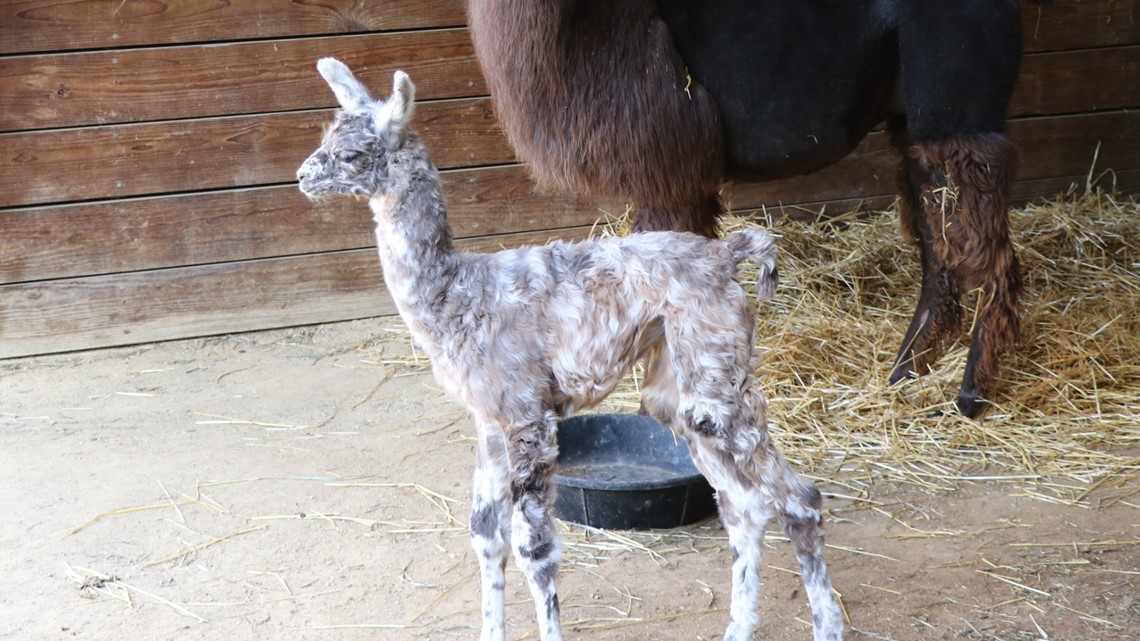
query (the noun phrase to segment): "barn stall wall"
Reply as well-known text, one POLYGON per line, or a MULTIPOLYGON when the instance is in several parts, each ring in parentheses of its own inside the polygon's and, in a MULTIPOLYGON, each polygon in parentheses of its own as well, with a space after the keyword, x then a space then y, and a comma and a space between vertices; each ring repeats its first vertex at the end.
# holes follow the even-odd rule
MULTIPOLYGON (((316 144, 333 106, 332 95, 313 70, 316 58, 333 54, 348 63, 369 86, 386 92, 394 68, 406 68, 418 85, 417 123, 441 168, 459 244, 477 250, 587 235, 600 210, 570 198, 536 193, 499 130, 464 24, 463 0, 327 0, 319 4, 278 1, 25 0, 0 2, 0 358, 349 319, 395 313, 381 281, 366 207, 351 202, 307 203, 293 184, 295 168, 316 144)), ((1140 192, 1140 1, 1093 0, 1024 6, 1026 56, 1009 123, 1022 157, 1015 193, 1019 201, 1051 196, 1085 180, 1093 163, 1122 192, 1140 192)), ((894 197, 895 156, 877 131, 848 159, 817 174, 773 183, 732 185, 727 194, 735 210, 836 211, 889 205, 894 197)))

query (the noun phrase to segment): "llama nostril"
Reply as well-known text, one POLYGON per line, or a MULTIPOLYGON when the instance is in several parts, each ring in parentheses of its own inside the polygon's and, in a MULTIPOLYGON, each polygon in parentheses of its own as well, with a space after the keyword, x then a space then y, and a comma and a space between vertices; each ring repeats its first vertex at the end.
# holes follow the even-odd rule
POLYGON ((298 180, 301 181, 316 175, 316 171, 318 164, 317 159, 311 156, 304 161, 297 171, 296 175, 298 180))

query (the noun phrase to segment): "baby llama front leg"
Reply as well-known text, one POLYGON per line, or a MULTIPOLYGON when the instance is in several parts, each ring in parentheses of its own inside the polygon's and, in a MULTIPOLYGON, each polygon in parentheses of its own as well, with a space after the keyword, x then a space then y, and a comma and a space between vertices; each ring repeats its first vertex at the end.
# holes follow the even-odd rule
MULTIPOLYGON (((318 148, 297 172, 301 190, 313 199, 332 194, 367 197, 376 223, 377 246, 386 285, 402 318, 438 369, 443 364, 452 375, 445 387, 464 389, 477 379, 496 379, 496 373, 480 370, 455 337, 454 327, 463 323, 464 312, 453 299, 464 298, 464 309, 481 303, 479 289, 463 289, 456 281, 480 272, 479 259, 466 260, 456 252, 446 217, 439 176, 421 140, 408 126, 414 109, 414 87, 404 72, 394 74, 392 96, 376 102, 342 62, 327 58, 318 62, 318 70, 333 90, 342 108, 318 148)), ((474 407, 480 434, 473 493, 471 540, 480 559, 483 594, 483 641, 502 641, 505 635, 503 619, 504 566, 507 545, 513 545, 514 556, 526 576, 534 599, 542 641, 561 641, 556 579, 560 550, 550 512, 553 473, 557 451, 555 439, 558 417, 541 403, 541 394, 531 394, 507 412, 502 406, 480 418, 474 407), (519 418, 513 421, 501 420, 508 413, 519 418)), ((510 394, 494 394, 495 402, 505 403, 510 394)))
POLYGON ((516 563, 526 577, 534 603, 542 641, 557 641, 561 639, 560 614, 556 583, 560 552, 560 544, 553 526, 550 510, 553 489, 551 483, 557 452, 555 444, 556 416, 549 414, 517 427, 504 429, 490 420, 477 419, 478 437, 470 529, 471 542, 480 562, 482 606, 482 624, 481 641, 502 641, 505 637, 504 610, 505 568, 508 546, 512 545, 516 563))
POLYGON ((511 538, 517 564, 526 577, 533 600, 542 641, 561 641, 560 610, 556 586, 558 567, 561 554, 561 543, 555 531, 551 511, 553 496, 552 480, 557 458, 556 434, 558 417, 552 412, 545 412, 507 428, 507 446, 510 463, 510 488, 512 503, 511 538))
POLYGON ((480 564, 481 622, 480 641, 505 641, 505 574, 510 538, 511 507, 507 450, 502 431, 494 422, 476 419, 477 440, 470 523, 470 540, 480 564))

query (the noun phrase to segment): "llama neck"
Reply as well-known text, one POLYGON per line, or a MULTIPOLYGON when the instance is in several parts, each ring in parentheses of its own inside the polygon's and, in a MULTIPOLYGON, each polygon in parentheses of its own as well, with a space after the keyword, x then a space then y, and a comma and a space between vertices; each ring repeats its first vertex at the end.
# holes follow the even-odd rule
POLYGON ((431 326, 439 314, 460 263, 446 218, 446 209, 442 196, 438 173, 419 141, 413 141, 394 155, 381 189, 369 200, 376 225, 377 244, 386 284, 401 315, 414 331, 419 327, 431 326))

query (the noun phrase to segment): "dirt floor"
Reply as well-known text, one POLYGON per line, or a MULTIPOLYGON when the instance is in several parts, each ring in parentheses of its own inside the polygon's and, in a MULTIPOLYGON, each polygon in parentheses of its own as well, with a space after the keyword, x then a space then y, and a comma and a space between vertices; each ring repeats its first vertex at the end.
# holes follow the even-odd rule
MULTIPOLYGON (((0 520, 0 639, 42 639, 475 639, 478 635, 476 561, 465 536, 473 445, 470 421, 436 386, 424 364, 417 365, 398 325, 385 319, 0 362, 0 502, 9 516, 0 520)), ((1133 640, 1140 625, 1140 505, 1135 497, 1090 507, 1048 502, 1011 481, 956 480, 953 491, 936 493, 840 471, 834 483, 819 478, 829 510, 828 560, 849 619, 849 639, 1133 640)), ((601 532, 568 525, 560 592, 568 639, 720 639, 727 617, 730 561, 722 528, 711 520, 678 530, 646 533, 601 532)), ((810 639, 810 619, 790 551, 778 532, 769 533, 759 640, 810 639)), ((508 574, 508 639, 537 638, 521 573, 508 574)))

